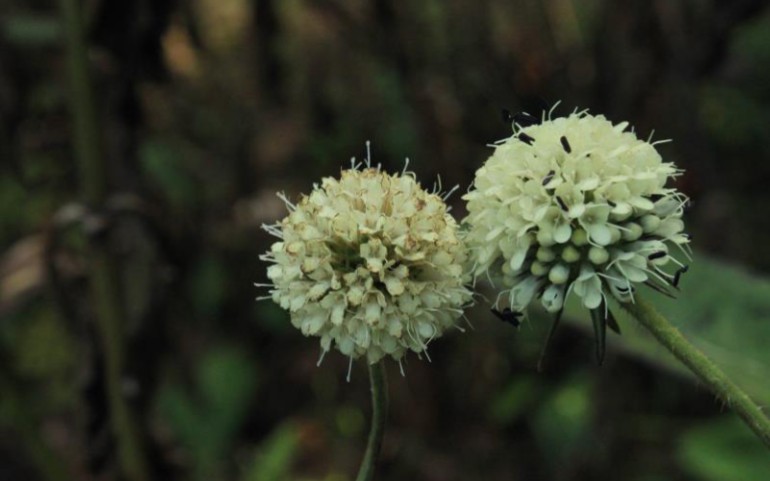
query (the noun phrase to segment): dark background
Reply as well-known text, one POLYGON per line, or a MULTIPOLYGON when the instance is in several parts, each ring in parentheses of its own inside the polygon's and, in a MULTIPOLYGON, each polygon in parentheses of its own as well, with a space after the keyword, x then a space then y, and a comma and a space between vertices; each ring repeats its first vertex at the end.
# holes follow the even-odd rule
MULTIPOLYGON (((368 381, 363 363, 354 364, 352 381, 346 384, 347 359, 335 352, 317 369, 318 343, 290 327, 287 314, 268 301, 255 302, 267 266, 257 258, 272 242, 259 225, 276 221, 286 212, 276 190, 296 199, 323 176, 335 175, 372 140, 374 161, 399 171, 406 156, 426 187, 440 174, 445 187, 459 184, 463 192, 491 150, 486 144, 511 135, 500 109, 536 113, 561 100, 557 115, 584 108, 617 122, 629 120, 641 137, 674 140, 658 147, 665 159, 686 170, 676 185, 694 200, 685 220, 708 273, 684 283, 678 313, 709 320, 710 337, 696 329, 689 332, 710 353, 721 357, 751 392, 767 394, 770 288, 757 276, 770 270, 770 7, 765 1, 661 0, 517 0, 392 1, 292 0, 93 0, 84 3, 88 51, 109 188, 108 200, 85 214, 77 209, 85 188, 75 159, 63 24, 55 1, 0 0, 0 480, 121 479, 105 388, 104 349, 97 334, 94 295, 87 289, 95 249, 104 249, 118 271, 127 358, 122 387, 138 417, 136 427, 146 442, 155 480, 345 481, 355 474, 368 428, 368 381)), ((475 329, 451 333, 431 345, 431 364, 409 356, 404 379, 389 361, 391 409, 378 478, 382 480, 770 480, 769 456, 725 406, 648 344, 634 350, 628 339, 642 335, 629 326, 622 337, 611 336, 605 365, 595 365, 589 324, 578 319, 559 330, 542 374, 535 368, 548 323, 537 318, 517 331, 493 318, 483 298, 467 315, 475 329)), ((449 199, 459 220, 465 213, 458 193, 449 199)))

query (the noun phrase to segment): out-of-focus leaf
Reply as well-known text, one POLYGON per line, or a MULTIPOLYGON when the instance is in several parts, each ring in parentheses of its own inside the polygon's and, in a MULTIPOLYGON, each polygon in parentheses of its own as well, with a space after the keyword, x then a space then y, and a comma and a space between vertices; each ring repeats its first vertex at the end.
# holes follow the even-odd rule
POLYGON ((168 420, 180 443, 189 450, 190 458, 194 465, 196 479, 209 479, 221 472, 228 460, 237 431, 244 419, 252 395, 257 384, 257 377, 253 362, 244 354, 231 348, 219 348, 208 353, 197 366, 196 384, 193 392, 188 393, 180 386, 169 386, 162 391, 159 400, 159 409, 164 418, 168 420))
POLYGON ((23 303, 32 294, 36 293, 44 286, 43 241, 42 236, 29 236, 20 240, 0 256, 0 315, 6 314, 23 303))
POLYGON ((144 169, 152 181, 157 185, 173 204, 187 206, 195 201, 197 197, 197 186, 189 170, 189 163, 186 167, 182 158, 183 153, 178 151, 172 144, 159 141, 149 140, 140 145, 139 158, 144 169))
POLYGON ((9 42, 22 46, 44 46, 55 45, 61 40, 62 34, 62 25, 58 18, 54 16, 48 16, 24 14, 8 15, 8 17, 0 21, 0 30, 2 34, 9 42))
POLYGON ((290 423, 284 423, 276 428, 267 439, 262 442, 251 462, 244 471, 241 477, 241 481, 279 481, 287 479, 293 461, 296 455, 299 443, 299 434, 296 426, 290 423))
MULTIPOLYGON (((676 299, 670 299, 644 288, 639 293, 656 304, 659 310, 695 345, 702 350, 739 385, 764 406, 770 403, 770 350, 766 349, 770 342, 770 281, 751 274, 736 266, 697 255, 691 264, 689 272, 682 278, 680 296, 676 299)), ((663 368, 680 373, 688 372, 681 364, 644 331, 621 309, 615 309, 619 324, 633 328, 623 330, 623 336, 612 335, 607 341, 607 349, 619 348, 645 359, 663 368)), ((569 320, 575 325, 589 332, 591 326, 588 312, 572 301, 568 306, 569 320)))
POLYGON ((365 425, 365 418, 360 408, 351 406, 341 406, 336 413, 335 419, 337 428, 341 436, 352 438, 359 436, 363 432, 365 425))
POLYGON ((489 416, 496 424, 505 425, 512 423, 521 416, 531 407, 532 403, 537 397, 540 390, 540 387, 532 376, 518 376, 506 385, 492 400, 489 407, 489 416))
POLYGON ((222 260, 216 257, 209 255, 202 258, 195 267, 191 277, 191 297, 195 305, 196 311, 202 316, 206 317, 215 315, 224 297, 227 275, 222 260))
POLYGON ((52 312, 46 309, 36 309, 34 314, 28 317, 23 325, 19 326, 19 332, 14 348, 16 360, 16 369, 24 378, 38 381, 45 382, 46 403, 56 407, 73 402, 77 395, 77 390, 73 382, 77 359, 77 347, 72 337, 59 320, 52 312))
POLYGON ((764 15, 745 23, 739 28, 731 43, 731 49, 734 55, 747 59, 753 67, 753 74, 758 76, 756 85, 766 89, 766 83, 761 81, 770 79, 770 74, 764 66, 770 62, 770 16, 764 15))
POLYGON ((742 89, 715 85, 703 87, 700 97, 701 118, 704 122, 711 136, 725 146, 735 146, 746 145, 762 139, 765 134, 764 126, 768 120, 768 114, 761 106, 742 89))
POLYGON ((692 428, 681 437, 677 454, 682 467, 691 475, 705 481, 731 481, 764 480, 770 478, 770 460, 765 449, 755 438, 735 417, 724 416, 718 420, 692 428))
POLYGON ((557 386, 551 394, 544 400, 534 416, 534 428, 537 439, 547 457, 555 463, 569 455, 576 449, 590 422, 590 384, 583 376, 575 375, 574 377, 557 386))

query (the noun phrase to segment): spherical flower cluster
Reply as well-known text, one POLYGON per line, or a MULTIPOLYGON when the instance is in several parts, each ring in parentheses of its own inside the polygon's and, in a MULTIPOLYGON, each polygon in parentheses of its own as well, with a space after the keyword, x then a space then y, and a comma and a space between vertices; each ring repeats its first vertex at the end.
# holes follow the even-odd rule
POLYGON ((621 302, 633 301, 635 284, 644 283, 665 293, 676 287, 681 273, 686 269, 669 251, 676 245, 687 255, 689 238, 683 231, 682 211, 687 198, 675 189, 666 186, 667 181, 679 173, 672 163, 664 163, 652 143, 638 139, 625 122, 614 125, 602 116, 594 116, 581 112, 565 117, 514 125, 514 135, 496 144, 494 153, 476 173, 473 189, 466 195, 468 215, 464 221, 468 226, 466 241, 469 247, 475 276, 488 275, 502 279, 511 309, 521 312, 537 298, 549 312, 559 313, 571 292, 581 299, 583 306, 591 310, 606 309, 606 297, 611 295, 621 302), (670 263, 675 269, 665 269, 670 263))
POLYGON ((338 350, 352 359, 365 355, 370 364, 388 355, 399 361, 407 350, 424 353, 429 343, 455 324, 472 295, 466 284, 471 280, 466 268, 467 255, 455 222, 441 196, 424 191, 412 174, 391 175, 369 166, 342 171, 340 179, 326 178, 295 206, 288 203, 290 212, 280 223, 265 228, 280 239, 262 258, 272 263, 267 272, 272 283, 271 298, 290 312, 292 324, 307 336, 319 336, 324 354, 334 343, 338 350))

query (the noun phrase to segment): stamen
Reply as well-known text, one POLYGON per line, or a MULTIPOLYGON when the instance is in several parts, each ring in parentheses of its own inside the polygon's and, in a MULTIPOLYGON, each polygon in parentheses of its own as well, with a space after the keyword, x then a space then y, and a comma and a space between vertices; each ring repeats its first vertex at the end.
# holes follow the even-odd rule
POLYGON ((290 201, 289 201, 284 192, 277 192, 277 197, 283 201, 289 209, 289 210, 293 211, 296 210, 296 206, 290 201))
MULTIPOLYGON (((317 362, 317 367, 321 367, 320 366, 325 356, 328 351, 324 349, 321 349, 321 353, 317 362)), ((349 379, 348 380, 349 382, 349 379)))
POLYGON ((352 354, 349 358, 349 364, 346 379, 346 380, 349 384, 351 380, 351 376, 353 359, 352 354))
POLYGON ((443 195, 442 200, 445 201, 459 188, 459 184, 458 184, 453 187, 446 193, 443 195))
POLYGON ((561 99, 554 104, 548 112, 548 119, 552 121, 553 113, 558 106, 561 102, 561 99))
POLYGON ((566 137, 567 136, 561 136, 560 141, 562 146, 566 153, 571 153, 572 150, 570 145, 566 137))

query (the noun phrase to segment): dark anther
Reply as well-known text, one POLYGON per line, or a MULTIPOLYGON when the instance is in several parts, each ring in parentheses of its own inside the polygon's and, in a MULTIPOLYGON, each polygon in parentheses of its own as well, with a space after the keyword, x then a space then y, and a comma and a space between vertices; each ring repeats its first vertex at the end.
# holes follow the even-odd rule
POLYGON ((505 308, 501 311, 493 308, 491 312, 502 321, 512 324, 514 327, 518 327, 521 323, 519 318, 523 313, 513 311, 509 308, 505 308))
POLYGON ((566 137, 565 136, 561 136, 560 141, 562 146, 566 153, 571 153, 571 147, 566 137))
POLYGON ((679 269, 675 272, 674 277, 672 281, 672 285, 677 288, 682 274, 686 273, 689 269, 689 266, 685 265, 679 269))
POLYGON ((512 123, 510 122, 514 121, 515 117, 510 111, 510 110, 503 108, 501 111, 501 115, 503 122, 508 123, 512 123))
POLYGON ((555 198, 560 207, 563 211, 567 211, 569 210, 566 205, 562 198, 558 196, 555 197, 555 198))
POLYGON ((535 139, 525 133, 520 133, 518 137, 521 141, 531 146, 535 139))
POLYGON ((616 207, 617 204, 614 202, 610 200, 607 200, 607 204, 612 207, 616 207))
POLYGON ((663 198, 663 195, 659 194, 651 194, 649 198, 652 202, 656 202, 662 198, 663 198))
POLYGON ((691 241, 693 237, 692 234, 688 233, 683 233, 682 235, 687 239, 691 241))
POLYGON ((513 120, 515 124, 519 125, 521 127, 526 127, 539 124, 540 120, 536 117, 526 112, 519 112, 513 116, 513 120))
POLYGON ((548 184, 553 178, 555 174, 555 171, 552 170, 548 172, 548 174, 543 178, 542 185, 544 186, 548 184))
POLYGON ((648 255, 648 260, 653 260, 661 258, 666 256, 668 254, 664 251, 658 251, 652 253, 648 255))

